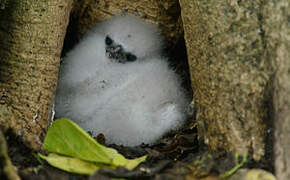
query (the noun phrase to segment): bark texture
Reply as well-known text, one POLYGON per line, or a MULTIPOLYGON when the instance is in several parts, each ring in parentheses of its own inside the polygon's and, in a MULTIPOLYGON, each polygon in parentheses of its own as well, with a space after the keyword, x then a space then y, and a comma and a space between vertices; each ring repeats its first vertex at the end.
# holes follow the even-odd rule
POLYGON ((265 15, 267 19, 265 26, 266 32, 269 31, 269 48, 270 52, 277 63, 277 68, 276 75, 274 83, 275 84, 274 99, 273 97, 275 112, 274 122, 275 126, 275 168, 277 179, 282 180, 290 180, 290 0, 271 0, 268 4, 265 15))
POLYGON ((97 0, 99 1, 91 0, 86 1, 80 0, 76 0, 72 13, 72 21, 76 27, 76 34, 79 38, 89 29, 93 27, 96 23, 108 18, 114 15, 126 12, 140 17, 149 22, 157 24, 160 28, 166 39, 169 43, 168 46, 174 45, 177 41, 182 35, 183 31, 180 14, 180 8, 178 0, 158 0, 160 1, 152 0, 117 0, 119 1, 111 0, 97 0))
POLYGON ((267 102, 269 99, 269 89, 274 67, 267 50, 267 40, 265 37, 263 10, 266 6, 266 2, 262 0, 252 1, 228 0, 220 1, 211 0, 207 1, 197 0, 180 0, 181 11, 183 23, 189 63, 190 67, 195 103, 197 110, 197 119, 199 134, 210 147, 213 150, 224 149, 228 151, 235 151, 239 153, 252 152, 255 159, 260 159, 264 154, 265 119, 267 121, 268 113, 267 102))
POLYGON ((68 22, 72 1, 68 0, 61 1, 57 0, 41 0, 37 1, 31 0, 25 0, 17 1, 11 0, 7 2, 4 10, 0 10, 0 105, 0 125, 6 130, 10 128, 28 145, 35 150, 39 149, 45 132, 51 119, 52 106, 56 87, 58 73, 59 59, 68 22))

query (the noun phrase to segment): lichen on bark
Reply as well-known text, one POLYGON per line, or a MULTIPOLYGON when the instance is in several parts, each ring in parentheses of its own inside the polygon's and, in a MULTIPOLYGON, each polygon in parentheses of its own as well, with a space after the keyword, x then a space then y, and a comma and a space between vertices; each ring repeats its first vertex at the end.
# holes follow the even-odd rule
POLYGON ((274 59, 277 64, 277 69, 274 81, 275 86, 273 99, 274 105, 274 109, 275 141, 274 145, 275 163, 275 168, 277 179, 282 180, 286 180, 290 179, 290 133, 290 4, 289 0, 269 0, 266 5, 264 9, 265 19, 264 27, 268 40, 268 45, 267 47, 269 56, 274 59))
POLYGON ((210 147, 212 150, 224 149, 228 151, 235 151, 241 153, 252 152, 253 156, 256 160, 260 159, 264 154, 265 121, 268 121, 268 108, 269 93, 271 88, 270 83, 274 71, 274 67, 271 60, 266 53, 266 42, 264 37, 265 33, 262 24, 262 10, 264 5, 264 1, 222 1, 180 0, 186 42, 195 102, 197 109, 197 119, 199 134, 210 147))
POLYGON ((56 87, 60 54, 67 25, 72 2, 71 0, 60 1, 56 0, 42 0, 38 1, 28 0, 14 1, 10 0, 4 10, 0 10, 0 99, 0 124, 5 130, 10 129, 23 140, 25 144, 29 145, 32 149, 39 149, 45 132, 47 128, 51 118, 52 105, 56 87))

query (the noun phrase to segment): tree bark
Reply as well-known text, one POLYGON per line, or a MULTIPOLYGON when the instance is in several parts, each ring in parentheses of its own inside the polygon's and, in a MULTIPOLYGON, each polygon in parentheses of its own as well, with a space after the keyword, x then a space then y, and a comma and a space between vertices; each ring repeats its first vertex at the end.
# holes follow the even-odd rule
POLYGON ((36 150, 41 147, 42 139, 51 119, 52 107, 56 86, 58 75, 59 60, 70 12, 72 1, 68 0, 61 1, 55 0, 41 0, 37 1, 31 0, 23 0, 19 1, 9 0, 6 4, 4 10, 0 10, 0 105, 0 124, 5 130, 12 129, 15 134, 21 138, 25 144, 36 150))
POLYGON ((271 0, 267 8, 265 13, 267 20, 265 26, 269 32, 269 49, 274 58, 277 63, 277 69, 275 78, 274 83, 275 86, 273 102, 274 100, 275 117, 274 115, 275 133, 275 145, 274 149, 275 159, 275 168, 277 179, 282 180, 290 180, 290 4, 289 0, 276 0, 278 1, 271 0))
POLYGON ((271 58, 268 54, 267 45, 268 41, 265 37, 263 10, 267 4, 264 0, 250 1, 231 0, 219 1, 212 0, 208 1, 196 0, 180 0, 181 11, 185 34, 186 43, 195 103, 197 110, 197 119, 199 135, 209 145, 212 150, 224 149, 228 151, 234 151, 240 153, 252 152, 255 159, 259 160, 264 154, 265 121, 269 120, 268 115, 268 102, 270 98, 271 80, 274 70, 274 66, 271 58))

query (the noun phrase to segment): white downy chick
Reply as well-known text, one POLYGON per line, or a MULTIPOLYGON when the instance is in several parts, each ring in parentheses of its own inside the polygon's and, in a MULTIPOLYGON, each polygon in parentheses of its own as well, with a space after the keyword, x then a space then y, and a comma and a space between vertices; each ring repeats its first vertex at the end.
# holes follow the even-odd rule
POLYGON ((114 143, 129 146, 134 146, 144 143, 152 144, 168 131, 178 128, 183 124, 186 118, 185 110, 188 104, 188 100, 183 89, 179 78, 172 69, 170 69, 167 60, 161 57, 162 45, 162 39, 155 26, 145 23, 139 18, 129 15, 122 16, 120 15, 97 25, 73 50, 68 53, 61 65, 55 104, 56 116, 70 118, 86 130, 91 132, 94 136, 100 133, 104 134, 108 143, 114 143))

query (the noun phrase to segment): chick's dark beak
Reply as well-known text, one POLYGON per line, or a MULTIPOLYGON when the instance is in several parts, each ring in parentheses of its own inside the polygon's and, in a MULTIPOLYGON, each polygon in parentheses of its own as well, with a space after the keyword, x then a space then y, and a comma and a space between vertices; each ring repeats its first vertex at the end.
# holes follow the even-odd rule
POLYGON ((115 60, 121 63, 125 63, 126 61, 126 53, 123 49, 121 45, 109 45, 111 46, 106 46, 106 56, 110 59, 115 60))
POLYGON ((116 43, 108 36, 106 36, 105 40, 106 48, 105 46, 106 54, 106 55, 109 59, 114 60, 120 63, 123 63, 135 61, 138 58, 135 55, 127 52, 123 49, 122 45, 120 45, 116 43))

